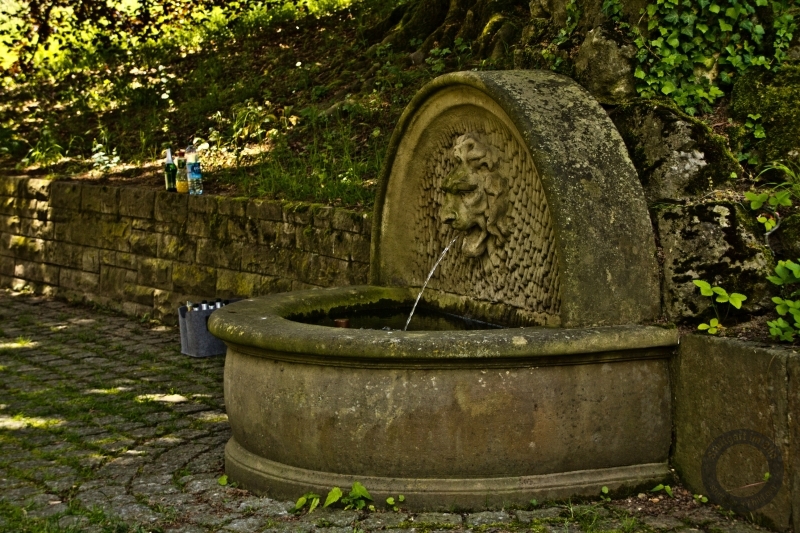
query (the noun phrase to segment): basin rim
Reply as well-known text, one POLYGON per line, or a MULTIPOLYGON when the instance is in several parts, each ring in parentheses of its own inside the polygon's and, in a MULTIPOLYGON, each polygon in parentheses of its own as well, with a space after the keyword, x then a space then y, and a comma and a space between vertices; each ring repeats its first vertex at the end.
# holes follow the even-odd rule
MULTIPOLYGON (((679 341, 679 331, 655 326, 629 325, 576 328, 553 328, 529 327, 464 331, 394 331, 345 329, 302 323, 284 317, 343 306, 372 304, 388 300, 400 303, 413 303, 418 289, 401 287, 380 287, 366 285, 296 291, 247 299, 227 306, 213 313, 208 323, 209 331, 231 347, 248 348, 250 353, 263 351, 351 359, 390 360, 463 360, 522 359, 564 356, 651 351, 650 357, 666 357, 679 341)), ((647 355, 640 353, 637 359, 647 355)))

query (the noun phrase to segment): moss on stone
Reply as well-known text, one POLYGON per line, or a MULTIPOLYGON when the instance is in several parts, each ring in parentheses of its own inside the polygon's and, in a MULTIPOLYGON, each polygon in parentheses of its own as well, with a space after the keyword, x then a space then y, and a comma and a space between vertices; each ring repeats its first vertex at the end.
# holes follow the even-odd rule
POLYGON ((800 63, 789 63, 774 72, 757 70, 746 74, 736 83, 732 95, 732 110, 735 118, 744 122, 749 114, 760 114, 762 123, 766 131, 766 138, 754 145, 764 161, 770 161, 785 158, 791 151, 800 149, 800 63))

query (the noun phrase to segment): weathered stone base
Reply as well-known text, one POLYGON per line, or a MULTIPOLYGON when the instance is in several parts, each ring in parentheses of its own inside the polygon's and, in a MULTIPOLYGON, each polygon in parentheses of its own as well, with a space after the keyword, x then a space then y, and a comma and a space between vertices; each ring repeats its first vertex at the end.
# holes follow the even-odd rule
POLYGON ((601 486, 607 486, 612 491, 643 486, 649 487, 668 477, 670 472, 667 463, 656 463, 543 475, 485 478, 439 479, 391 478, 368 476, 352 476, 297 468, 265 459, 249 452, 231 438, 225 448, 225 467, 227 475, 241 487, 259 494, 268 494, 271 498, 292 499, 311 490, 324 496, 334 485, 345 489, 357 480, 366 486, 375 500, 381 502, 387 497, 402 494, 407 498, 404 506, 412 510, 437 510, 497 508, 514 504, 527 506, 532 498, 543 502, 575 496, 591 497, 599 495, 601 486))
POLYGON ((705 494, 713 502, 759 520, 781 531, 800 531, 800 425, 797 418, 800 413, 800 357, 796 348, 772 346, 704 335, 690 335, 682 337, 678 357, 671 362, 671 373, 675 402, 675 442, 672 453, 672 462, 685 485, 695 493, 705 494), (763 475, 768 472, 770 477, 766 482, 763 475))

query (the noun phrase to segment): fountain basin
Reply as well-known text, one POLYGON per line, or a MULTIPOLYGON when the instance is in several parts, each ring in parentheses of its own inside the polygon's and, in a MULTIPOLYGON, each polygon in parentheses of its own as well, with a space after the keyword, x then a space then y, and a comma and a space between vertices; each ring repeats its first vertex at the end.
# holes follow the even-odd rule
POLYGON ((279 498, 293 498, 309 490, 320 492, 362 481, 376 498, 403 493, 410 508, 474 508, 580 495, 597 495, 604 484, 611 489, 652 483, 667 476, 671 428, 668 361, 679 338, 675 330, 633 325, 586 328, 525 328, 409 332, 325 327, 287 319, 349 306, 408 305, 416 296, 416 289, 363 286, 286 293, 240 301, 213 314, 208 328, 228 345, 224 381, 226 405, 233 435, 226 448, 226 472, 244 488, 279 498))

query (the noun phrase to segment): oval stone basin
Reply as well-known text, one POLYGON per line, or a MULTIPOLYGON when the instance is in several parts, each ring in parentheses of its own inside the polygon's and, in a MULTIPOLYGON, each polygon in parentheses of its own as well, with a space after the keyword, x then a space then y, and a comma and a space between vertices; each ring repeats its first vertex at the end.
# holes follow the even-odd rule
POLYGON ((292 499, 310 490, 320 493, 360 481, 378 498, 404 493, 409 508, 472 508, 599 493, 600 487, 614 488, 652 483, 666 476, 671 427, 667 362, 677 341, 677 331, 637 325, 587 328, 520 328, 410 332, 327 327, 300 322, 286 317, 324 315, 342 307, 408 305, 416 298, 416 289, 364 286, 285 293, 237 302, 213 314, 209 323, 210 331, 228 344, 224 381, 226 406, 233 434, 226 448, 226 472, 244 488, 275 497, 292 499))

